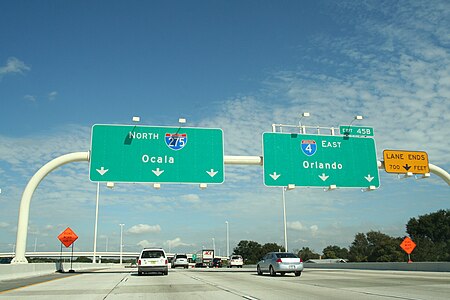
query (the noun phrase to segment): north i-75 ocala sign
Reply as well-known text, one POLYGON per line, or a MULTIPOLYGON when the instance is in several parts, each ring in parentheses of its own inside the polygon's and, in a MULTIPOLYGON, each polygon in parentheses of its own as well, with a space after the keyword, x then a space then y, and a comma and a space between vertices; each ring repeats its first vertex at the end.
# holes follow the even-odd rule
POLYGON ((309 187, 328 187, 332 185, 339 187, 350 187, 367 188, 371 186, 379 187, 379 175, 376 154, 375 141, 371 138, 364 138, 344 136, 333 136, 278 133, 263 133, 264 184, 268 186, 287 186, 291 184, 309 187))
POLYGON ((222 129, 139 126, 127 125, 93 125, 92 130, 92 135, 89 172, 91 181, 100 182, 141 182, 164 183, 222 183, 224 179, 223 133, 222 129))

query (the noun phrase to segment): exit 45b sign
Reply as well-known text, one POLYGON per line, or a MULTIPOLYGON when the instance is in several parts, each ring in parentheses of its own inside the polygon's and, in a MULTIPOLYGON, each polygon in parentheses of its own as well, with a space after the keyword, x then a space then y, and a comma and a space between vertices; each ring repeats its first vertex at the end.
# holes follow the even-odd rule
POLYGON ((263 133, 264 184, 268 186, 286 186, 293 183, 298 186, 325 187, 332 185, 339 187, 351 187, 366 188, 370 186, 379 187, 379 175, 376 154, 375 143, 372 138, 364 138, 344 136, 334 136, 312 135, 281 133, 263 133))
POLYGON ((219 129, 140 126, 126 125, 94 125, 92 129, 92 136, 90 162, 90 180, 101 182, 141 182, 164 183, 223 183, 224 177, 223 131, 219 129))

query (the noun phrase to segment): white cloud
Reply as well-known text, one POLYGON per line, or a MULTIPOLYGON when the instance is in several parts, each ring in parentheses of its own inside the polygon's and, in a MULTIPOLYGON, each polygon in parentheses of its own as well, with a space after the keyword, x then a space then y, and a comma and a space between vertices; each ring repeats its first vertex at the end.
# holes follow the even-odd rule
POLYGON ((5 222, 0 222, 0 228, 5 228, 9 227, 9 223, 5 222))
POLYGON ((58 93, 57 91, 53 91, 48 94, 48 99, 51 101, 55 100, 58 94, 58 93))
POLYGON ((155 243, 150 242, 147 240, 142 240, 140 241, 136 244, 142 248, 155 247, 156 247, 155 243))
POLYGON ((52 231, 57 229, 58 228, 54 225, 46 225, 44 228, 44 230, 48 231, 52 231))
POLYGON ((36 102, 36 97, 32 95, 25 95, 24 97, 24 101, 25 100, 32 102, 36 102))
POLYGON ((195 194, 189 194, 181 196, 181 199, 188 202, 192 203, 196 203, 200 202, 200 198, 199 195, 195 194))
POLYGON ((128 233, 133 234, 152 233, 157 233, 161 231, 161 229, 160 225, 151 225, 143 224, 139 224, 133 226, 127 230, 128 233))
POLYGON ((172 240, 167 240, 164 244, 168 246, 168 247, 172 249, 181 246, 192 246, 192 244, 185 243, 180 240, 182 239, 178 237, 172 240))
POLYGON ((290 229, 298 231, 302 231, 304 228, 301 222, 299 221, 294 221, 292 222, 287 222, 287 228, 290 229))
POLYGON ((1 67, 0 68, 0 79, 5 75, 17 73, 22 74, 26 71, 29 71, 31 68, 25 64, 25 63, 14 57, 10 57, 7 61, 5 66, 1 67))

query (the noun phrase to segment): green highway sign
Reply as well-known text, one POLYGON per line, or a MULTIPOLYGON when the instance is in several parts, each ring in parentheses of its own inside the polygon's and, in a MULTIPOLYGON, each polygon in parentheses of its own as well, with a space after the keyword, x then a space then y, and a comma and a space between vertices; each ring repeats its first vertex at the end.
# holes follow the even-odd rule
POLYGON ((92 132, 89 175, 92 182, 140 182, 163 183, 223 183, 224 177, 223 131, 221 129, 201 128, 167 127, 137 126, 131 125, 93 125, 92 132))
POLYGON ((376 154, 375 141, 371 138, 367 138, 340 136, 333 136, 279 133, 263 133, 263 142, 264 182, 265 186, 287 186, 291 184, 308 187, 328 187, 334 185, 341 187, 367 188, 371 186, 380 187, 379 176, 376 154))
POLYGON ((341 135, 354 136, 374 136, 374 131, 372 127, 351 126, 349 126, 351 125, 340 125, 340 133, 341 135))

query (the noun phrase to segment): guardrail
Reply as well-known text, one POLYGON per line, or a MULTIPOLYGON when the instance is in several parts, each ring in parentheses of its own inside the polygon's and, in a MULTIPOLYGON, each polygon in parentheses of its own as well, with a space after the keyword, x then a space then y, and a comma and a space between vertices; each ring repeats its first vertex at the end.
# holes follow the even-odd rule
POLYGON ((114 264, 74 263, 61 263, 40 263, 18 264, 0 264, 0 280, 9 280, 21 278, 32 277, 51 274, 58 271, 63 272, 67 272, 71 270, 71 269, 76 271, 101 269, 108 268, 115 266, 114 264))
POLYGON ((380 270, 403 271, 414 271, 437 272, 450 272, 450 262, 415 262, 411 263, 403 262, 364 262, 362 263, 304 263, 304 268, 319 269, 348 269, 371 270, 380 270))

